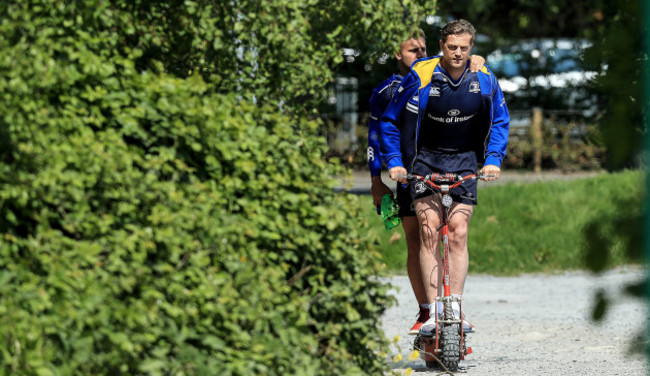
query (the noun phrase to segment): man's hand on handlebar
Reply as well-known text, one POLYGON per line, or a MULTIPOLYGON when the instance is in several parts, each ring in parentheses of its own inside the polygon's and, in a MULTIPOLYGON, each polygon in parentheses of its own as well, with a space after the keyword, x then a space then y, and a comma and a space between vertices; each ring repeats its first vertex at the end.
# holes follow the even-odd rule
POLYGON ((407 172, 405 168, 401 166, 397 166, 395 167, 394 167, 389 170, 389 174, 391 179, 406 185, 407 180, 406 178, 407 172))
POLYGON ((494 165, 485 165, 480 171, 481 174, 485 175, 489 175, 489 177, 485 177, 483 180, 488 181, 492 181, 498 179, 500 176, 500 168, 494 165))

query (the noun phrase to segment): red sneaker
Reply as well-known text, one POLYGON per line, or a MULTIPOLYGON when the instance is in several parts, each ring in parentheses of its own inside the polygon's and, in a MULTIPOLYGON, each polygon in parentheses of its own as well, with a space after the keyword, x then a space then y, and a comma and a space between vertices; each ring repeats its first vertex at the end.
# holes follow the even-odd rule
POLYGON ((421 327, 429 318, 429 309, 427 309, 420 307, 420 309, 416 323, 413 325, 409 332, 410 335, 416 335, 418 334, 421 327))

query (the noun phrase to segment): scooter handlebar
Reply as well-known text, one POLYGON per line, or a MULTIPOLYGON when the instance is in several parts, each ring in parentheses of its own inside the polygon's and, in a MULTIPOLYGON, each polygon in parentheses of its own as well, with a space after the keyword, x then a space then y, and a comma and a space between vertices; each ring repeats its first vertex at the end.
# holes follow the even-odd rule
POLYGON ((454 173, 433 173, 425 176, 415 175, 416 174, 398 175, 397 178, 400 179, 405 179, 410 181, 417 180, 429 180, 435 182, 455 182, 465 180, 475 180, 477 179, 482 180, 496 177, 496 175, 490 174, 476 174, 464 176, 454 173))

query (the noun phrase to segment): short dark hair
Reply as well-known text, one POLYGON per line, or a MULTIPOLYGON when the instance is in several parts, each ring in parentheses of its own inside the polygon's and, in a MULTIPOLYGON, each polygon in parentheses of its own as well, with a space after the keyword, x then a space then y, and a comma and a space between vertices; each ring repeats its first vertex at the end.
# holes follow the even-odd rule
POLYGON ((441 30, 441 38, 443 43, 445 43, 449 35, 454 35, 464 34, 466 33, 471 35, 470 42, 473 44, 476 31, 471 23, 463 19, 460 19, 451 21, 444 26, 441 30))
POLYGON ((421 28, 417 27, 413 29, 412 28, 409 39, 416 39, 416 40, 421 38, 426 40, 425 32, 421 29, 421 28))

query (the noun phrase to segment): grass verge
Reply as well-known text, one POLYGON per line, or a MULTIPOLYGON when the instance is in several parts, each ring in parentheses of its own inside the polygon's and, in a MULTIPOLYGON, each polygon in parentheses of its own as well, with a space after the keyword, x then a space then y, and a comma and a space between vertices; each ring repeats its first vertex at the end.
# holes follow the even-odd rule
MULTIPOLYGON (((566 181, 526 183, 512 183, 490 186, 490 183, 481 183, 479 187, 479 203, 471 220, 469 234, 470 273, 487 273, 495 275, 513 275, 524 273, 585 269, 586 241, 585 230, 590 224, 608 221, 621 223, 623 219, 641 215, 645 205, 644 174, 640 171, 626 171, 614 173, 604 173, 596 177, 566 181)), ((380 234, 380 248, 388 268, 395 273, 405 273, 406 249, 403 233, 400 227, 388 232, 370 204, 367 214, 371 223, 376 223, 374 230, 380 234)), ((610 235, 612 242, 605 257, 610 268, 633 262, 627 255, 624 242, 616 236, 614 228, 614 235, 610 235)), ((368 195, 367 202, 372 202, 368 195)))

